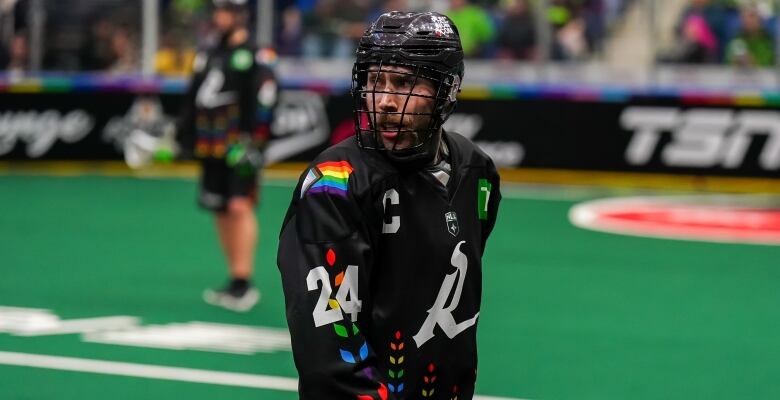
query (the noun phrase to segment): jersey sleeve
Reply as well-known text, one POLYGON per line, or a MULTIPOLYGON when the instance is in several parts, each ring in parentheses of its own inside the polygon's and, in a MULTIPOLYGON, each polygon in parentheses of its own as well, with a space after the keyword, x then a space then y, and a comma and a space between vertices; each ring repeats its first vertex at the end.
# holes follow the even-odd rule
POLYGON ((256 76, 256 82, 253 84, 255 89, 253 96, 255 99, 256 108, 253 116, 255 121, 255 125, 252 131, 254 141, 261 146, 265 145, 271 138, 271 129, 276 108, 278 103, 279 93, 278 81, 273 69, 263 64, 259 64, 256 76))
POLYGON ((239 130, 242 135, 250 136, 254 133, 256 122, 255 114, 258 106, 257 98, 257 94, 259 87, 259 68, 254 59, 254 53, 246 49, 241 48, 234 55, 235 60, 239 54, 249 58, 251 65, 245 70, 238 70, 237 74, 239 78, 238 88, 239 102, 239 130))
POLYGON ((193 72, 186 89, 175 125, 177 139, 182 147, 186 152, 190 152, 194 148, 195 124, 195 104, 197 92, 205 77, 205 67, 208 61, 208 53, 204 50, 200 50, 194 58, 192 69, 193 72))
POLYGON ((273 69, 259 60, 261 52, 252 52, 252 67, 245 71, 240 71, 241 83, 239 87, 239 104, 240 108, 239 129, 242 134, 247 136, 259 146, 264 145, 270 137, 270 130, 278 97, 278 84, 273 69))
POLYGON ((352 192, 349 183, 350 165, 343 161, 339 163, 327 162, 314 166, 305 173, 294 193, 294 198, 282 229, 277 260, 282 278, 286 304, 286 315, 291 336, 294 359, 299 373, 299 399, 392 399, 376 366, 376 355, 364 337, 362 321, 369 321, 371 295, 369 286, 373 253, 371 240, 366 231, 360 203, 352 192))

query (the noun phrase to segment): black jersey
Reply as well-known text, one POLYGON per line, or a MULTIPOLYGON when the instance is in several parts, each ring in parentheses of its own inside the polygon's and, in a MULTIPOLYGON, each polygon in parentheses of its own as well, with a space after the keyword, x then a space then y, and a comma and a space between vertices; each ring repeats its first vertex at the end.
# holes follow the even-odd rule
POLYGON ((268 139, 273 110, 277 99, 277 83, 272 69, 267 66, 264 59, 265 50, 259 52, 247 42, 236 46, 232 46, 223 41, 197 52, 193 66, 193 76, 187 93, 185 108, 179 123, 179 128, 187 142, 195 141, 186 145, 193 146, 195 156, 202 159, 215 158, 223 158, 229 146, 237 141, 242 135, 250 138, 259 146, 268 139))
POLYGON ((476 327, 480 310, 482 284, 481 259, 487 239, 493 229, 500 200, 499 177, 491 160, 468 140, 457 134, 443 133, 450 155, 451 175, 446 188, 428 171, 400 172, 380 152, 360 149, 353 137, 321 153, 300 178, 282 228, 277 261, 282 277, 295 362, 300 376, 299 389, 301 399, 470 399, 473 394, 477 368, 476 327))

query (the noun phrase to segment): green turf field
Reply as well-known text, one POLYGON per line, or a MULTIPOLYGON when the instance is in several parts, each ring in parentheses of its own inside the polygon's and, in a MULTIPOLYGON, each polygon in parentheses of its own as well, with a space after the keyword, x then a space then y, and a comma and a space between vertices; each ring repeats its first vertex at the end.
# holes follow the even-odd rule
MULTIPOLYGON (((534 400, 571 399, 780 399, 780 247, 687 242, 611 235, 574 228, 566 219, 569 208, 590 194, 506 189, 498 221, 484 260, 485 296, 480 321, 480 360, 478 390, 479 395, 534 400)), ((260 209, 261 243, 256 279, 264 295, 261 304, 249 314, 237 314, 205 305, 200 299, 203 288, 222 283, 225 274, 210 216, 194 207, 195 181, 184 179, 144 179, 113 177, 58 177, 10 175, 0 177, 0 306, 48 310, 62 320, 117 316, 138 317, 141 326, 201 322, 284 328, 283 300, 275 262, 276 238, 291 192, 290 182, 270 181, 263 187, 263 203, 260 209)), ((273 384, 288 385, 296 374, 289 351, 246 354, 132 346, 87 342, 80 332, 23 336, 7 332, 15 326, 0 314, 0 399, 295 399, 293 391, 267 388, 273 384), (136 370, 150 371, 149 376, 132 376, 136 370), (147 365, 167 367, 157 372, 147 365)))

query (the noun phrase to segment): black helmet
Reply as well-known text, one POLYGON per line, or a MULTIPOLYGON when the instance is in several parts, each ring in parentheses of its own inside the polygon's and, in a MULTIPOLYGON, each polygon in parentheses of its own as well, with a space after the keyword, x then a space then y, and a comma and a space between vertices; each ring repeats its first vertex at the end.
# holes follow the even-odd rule
POLYGON ((353 107, 357 141, 362 148, 384 150, 391 160, 413 167, 426 165, 434 159, 439 146, 441 127, 454 109, 464 72, 463 53, 458 31, 454 24, 448 17, 434 12, 410 13, 393 11, 381 15, 362 36, 358 46, 352 77, 353 107), (417 141, 407 148, 396 149, 397 142, 403 132, 412 133, 411 129, 403 130, 402 124, 397 127, 396 142, 391 149, 385 146, 375 122, 380 114, 401 116, 396 121, 404 121, 404 116, 411 115, 430 118, 427 129, 415 129, 417 141), (368 85, 368 72, 375 72, 377 80, 382 72, 407 75, 413 82, 408 92, 390 92, 376 89, 376 84, 368 85), (396 111, 378 111, 375 106, 369 109, 367 102, 371 99, 375 102, 377 92, 406 96, 403 107, 396 111), (411 96, 425 97, 433 100, 433 110, 427 113, 405 112, 411 96), (435 94, 430 96, 411 93, 421 78, 433 82, 435 94), (388 66, 404 67, 410 72, 386 71, 388 66))
POLYGON ((247 5, 248 0, 212 0, 212 4, 215 9, 223 9, 240 10, 244 10, 247 5))

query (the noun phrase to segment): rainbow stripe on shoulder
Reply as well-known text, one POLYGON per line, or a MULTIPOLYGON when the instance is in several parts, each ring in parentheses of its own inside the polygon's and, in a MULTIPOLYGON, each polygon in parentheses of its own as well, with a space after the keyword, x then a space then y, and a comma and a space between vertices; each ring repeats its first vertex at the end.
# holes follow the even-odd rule
POLYGON ((309 170, 303 183, 301 189, 301 198, 308 193, 327 193, 342 197, 346 197, 348 192, 348 182, 350 174, 353 172, 353 167, 346 161, 332 161, 318 164, 309 170))

